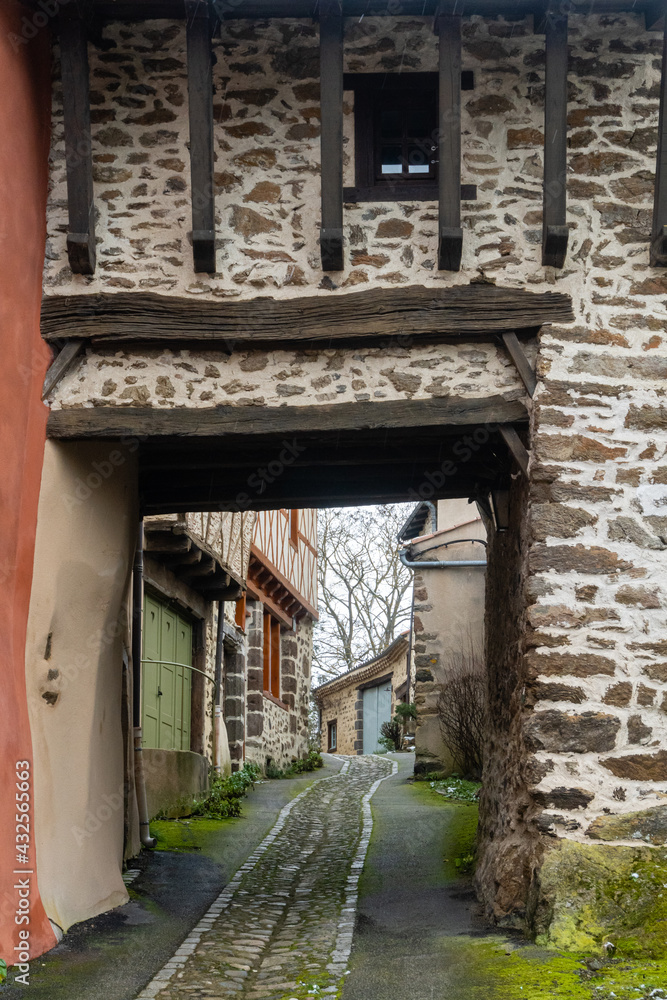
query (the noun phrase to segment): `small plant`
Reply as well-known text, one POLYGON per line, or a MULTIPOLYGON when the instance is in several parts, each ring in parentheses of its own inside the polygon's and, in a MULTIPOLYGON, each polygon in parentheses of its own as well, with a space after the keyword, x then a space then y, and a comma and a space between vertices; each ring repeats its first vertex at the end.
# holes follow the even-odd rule
POLYGON ((396 719, 405 727, 409 721, 417 719, 417 711, 415 703, 409 703, 399 702, 396 706, 395 714, 394 718, 396 719))
POLYGON ((394 719, 383 723, 380 728, 380 735, 377 742, 388 751, 400 751, 402 744, 402 726, 395 716, 394 719))
POLYGON ((474 802, 478 800, 481 787, 479 782, 465 780, 457 775, 454 775, 444 779, 434 780, 430 781, 430 787, 436 792, 453 801, 474 802))
POLYGON ((305 758, 295 760, 287 768, 279 768, 271 760, 267 764, 265 770, 266 777, 270 779, 276 779, 289 778, 299 774, 310 772, 322 767, 324 763, 323 759, 319 751, 315 750, 310 750, 305 758))
POLYGON ((227 777, 217 774, 214 777, 207 797, 195 804, 192 815, 221 819, 241 816, 241 800, 252 786, 253 788, 262 771, 257 764, 245 763, 241 769, 227 777))

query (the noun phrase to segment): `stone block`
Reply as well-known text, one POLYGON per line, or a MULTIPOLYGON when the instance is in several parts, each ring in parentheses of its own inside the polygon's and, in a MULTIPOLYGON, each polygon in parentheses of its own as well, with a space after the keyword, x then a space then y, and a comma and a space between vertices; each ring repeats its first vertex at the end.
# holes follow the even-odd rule
POLYGON ((539 654, 531 651, 526 658, 529 666, 534 675, 588 677, 598 675, 606 675, 613 676, 616 671, 616 664, 614 660, 597 654, 589 653, 557 653, 539 654))
POLYGON ((593 799, 595 795, 579 787, 569 788, 560 786, 549 790, 537 790, 533 794, 536 803, 545 808, 570 810, 586 808, 593 799))
POLYGON ((606 704, 618 707, 623 707, 628 705, 632 695, 632 684, 624 681, 613 685, 607 688, 602 700, 606 704))
POLYGON ((667 781, 667 751, 660 750, 654 753, 634 754, 613 758, 608 758, 602 761, 602 765, 617 777, 638 781, 667 781))
POLYGON ((247 736, 252 738, 262 735, 264 728, 264 718, 262 713, 254 712, 248 712, 247 717, 247 736))
POLYGON ((524 724, 524 734, 529 749, 568 753, 603 752, 611 750, 615 747, 617 735, 621 725, 620 720, 616 717, 602 713, 586 712, 579 715, 572 715, 556 710, 546 710, 533 713, 524 724))

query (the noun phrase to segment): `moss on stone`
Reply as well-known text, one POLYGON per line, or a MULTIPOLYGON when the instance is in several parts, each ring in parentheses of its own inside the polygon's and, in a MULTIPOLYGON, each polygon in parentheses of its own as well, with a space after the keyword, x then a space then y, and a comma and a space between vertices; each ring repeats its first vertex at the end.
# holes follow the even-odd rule
POLYGON ((537 921, 539 933, 537 942, 561 949, 576 950, 581 949, 601 951, 604 943, 610 940, 616 947, 618 955, 624 957, 660 959, 667 957, 667 851, 648 848, 605 845, 585 845, 569 841, 563 841, 546 854, 540 874, 540 895, 542 902, 537 921))

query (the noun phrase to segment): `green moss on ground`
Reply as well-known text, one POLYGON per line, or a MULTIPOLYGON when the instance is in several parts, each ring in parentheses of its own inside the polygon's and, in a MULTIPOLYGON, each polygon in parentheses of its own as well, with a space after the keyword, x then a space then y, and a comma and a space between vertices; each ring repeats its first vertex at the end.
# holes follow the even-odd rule
POLYGON ((151 835, 157 838, 156 850, 181 852, 188 851, 199 851, 205 848, 210 838, 224 826, 238 822, 236 819, 214 819, 194 817, 187 819, 161 820, 151 821, 150 826, 151 835))

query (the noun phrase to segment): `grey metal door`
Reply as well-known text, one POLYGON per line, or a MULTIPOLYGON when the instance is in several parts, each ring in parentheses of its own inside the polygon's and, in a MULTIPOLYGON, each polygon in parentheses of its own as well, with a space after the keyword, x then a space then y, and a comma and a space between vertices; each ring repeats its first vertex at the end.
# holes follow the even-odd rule
POLYGON ((378 744, 378 739, 382 723, 391 719, 391 685, 389 681, 379 685, 364 689, 363 694, 363 754, 373 753, 382 748, 378 744))

